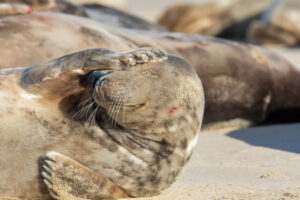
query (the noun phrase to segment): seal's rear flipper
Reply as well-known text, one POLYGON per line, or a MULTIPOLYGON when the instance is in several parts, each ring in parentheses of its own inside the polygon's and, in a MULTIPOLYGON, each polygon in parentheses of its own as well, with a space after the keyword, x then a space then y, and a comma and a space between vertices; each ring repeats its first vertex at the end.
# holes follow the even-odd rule
POLYGON ((75 161, 68 157, 56 152, 48 152, 44 159, 44 163, 42 167, 42 175, 43 179, 49 190, 53 198, 58 199, 100 199, 112 199, 128 197, 130 196, 122 189, 116 185, 106 178, 75 161))

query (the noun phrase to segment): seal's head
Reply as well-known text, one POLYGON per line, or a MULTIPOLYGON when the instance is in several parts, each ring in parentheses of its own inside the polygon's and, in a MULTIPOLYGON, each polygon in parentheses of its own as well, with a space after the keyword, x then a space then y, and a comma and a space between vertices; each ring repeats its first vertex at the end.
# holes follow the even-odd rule
POLYGON ((193 134, 189 136, 193 138, 200 128, 203 113, 204 103, 202 86, 200 81, 192 66, 185 60, 174 55, 168 55, 160 50, 158 58, 154 58, 150 56, 144 57, 148 62, 138 62, 140 58, 134 57, 132 58, 136 64, 124 70, 117 70, 104 73, 95 72, 90 75, 93 85, 93 97, 96 103, 104 108, 112 119, 118 124, 138 136, 157 141, 167 140, 178 141, 175 133, 189 132, 185 129, 192 129, 193 134), (152 59, 151 63, 148 59, 152 59))
POLYGON ((204 94, 201 81, 191 65, 182 58, 151 48, 141 48, 123 53, 114 52, 107 49, 93 49, 68 55, 44 64, 34 66, 26 69, 22 75, 21 83, 23 87, 48 96, 47 99, 53 99, 53 96, 63 97, 62 110, 71 111, 79 122, 89 121, 95 122, 102 128, 106 126, 109 121, 138 137, 168 144, 175 148, 180 146, 184 149, 188 149, 190 143, 200 130, 204 107, 204 94), (80 97, 76 101, 75 94, 80 97))

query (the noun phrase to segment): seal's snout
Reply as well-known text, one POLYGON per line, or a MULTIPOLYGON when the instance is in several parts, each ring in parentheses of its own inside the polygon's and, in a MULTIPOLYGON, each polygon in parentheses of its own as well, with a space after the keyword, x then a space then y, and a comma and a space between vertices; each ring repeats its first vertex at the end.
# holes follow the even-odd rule
POLYGON ((108 78, 104 78, 100 80, 100 78, 104 77, 104 76, 109 74, 113 72, 114 71, 110 71, 106 73, 103 73, 99 71, 96 71, 92 72, 89 76, 89 84, 90 88, 94 88, 96 83, 98 82, 98 85, 101 86, 108 80, 108 78), (99 83, 98 81, 99 79, 99 83))
POLYGON ((108 78, 102 78, 104 79, 100 79, 97 83, 98 83, 97 86, 101 87, 101 86, 105 85, 103 84, 109 80, 108 78))

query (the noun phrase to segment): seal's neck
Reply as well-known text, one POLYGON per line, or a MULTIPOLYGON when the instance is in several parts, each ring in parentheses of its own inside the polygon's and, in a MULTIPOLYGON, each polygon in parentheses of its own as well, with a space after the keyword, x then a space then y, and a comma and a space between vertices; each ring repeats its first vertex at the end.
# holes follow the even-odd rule
POLYGON ((119 129, 105 129, 106 133, 130 152, 141 159, 149 163, 157 161, 157 159, 161 159, 169 157, 172 155, 177 155, 179 160, 186 160, 191 156, 192 151, 196 144, 198 136, 198 133, 193 133, 188 130, 186 132, 182 132, 178 131, 179 132, 166 133, 163 135, 169 135, 171 134, 170 138, 166 137, 161 140, 155 140, 139 136, 140 135, 121 128, 119 129))

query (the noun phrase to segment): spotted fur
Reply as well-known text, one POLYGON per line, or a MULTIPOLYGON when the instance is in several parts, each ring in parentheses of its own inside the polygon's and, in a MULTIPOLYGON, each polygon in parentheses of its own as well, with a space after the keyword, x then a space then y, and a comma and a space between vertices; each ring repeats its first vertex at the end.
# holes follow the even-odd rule
POLYGON ((189 159, 196 142, 201 125, 204 106, 204 96, 200 80, 190 64, 182 58, 151 48, 143 48, 123 53, 119 53, 104 49, 92 49, 68 55, 49 62, 29 67, 1 71, 1 79, 0 101, 5 103, 1 104, 0 112, 6 115, 0 126, 1 139, 0 145, 8 147, 0 149, 0 163, 9 163, 13 167, 8 169, 6 165, 0 165, 0 178, 5 181, 0 183, 4 196, 13 196, 29 199, 43 199, 48 198, 47 186, 52 196, 56 198, 69 197, 96 199, 106 198, 151 196, 170 186, 174 182, 189 159), (40 165, 40 172, 46 184, 39 183, 37 164, 37 160, 49 151, 54 151, 60 153, 49 153, 40 165), (103 72, 93 87, 89 83, 93 71, 103 72), (17 174, 19 187, 15 187, 12 175, 17 168, 24 168, 17 174), (14 145, 12 152, 4 156, 11 149, 10 145, 14 145), (30 179, 31 185, 25 184, 30 179), (13 118, 15 123, 10 123, 13 118))

